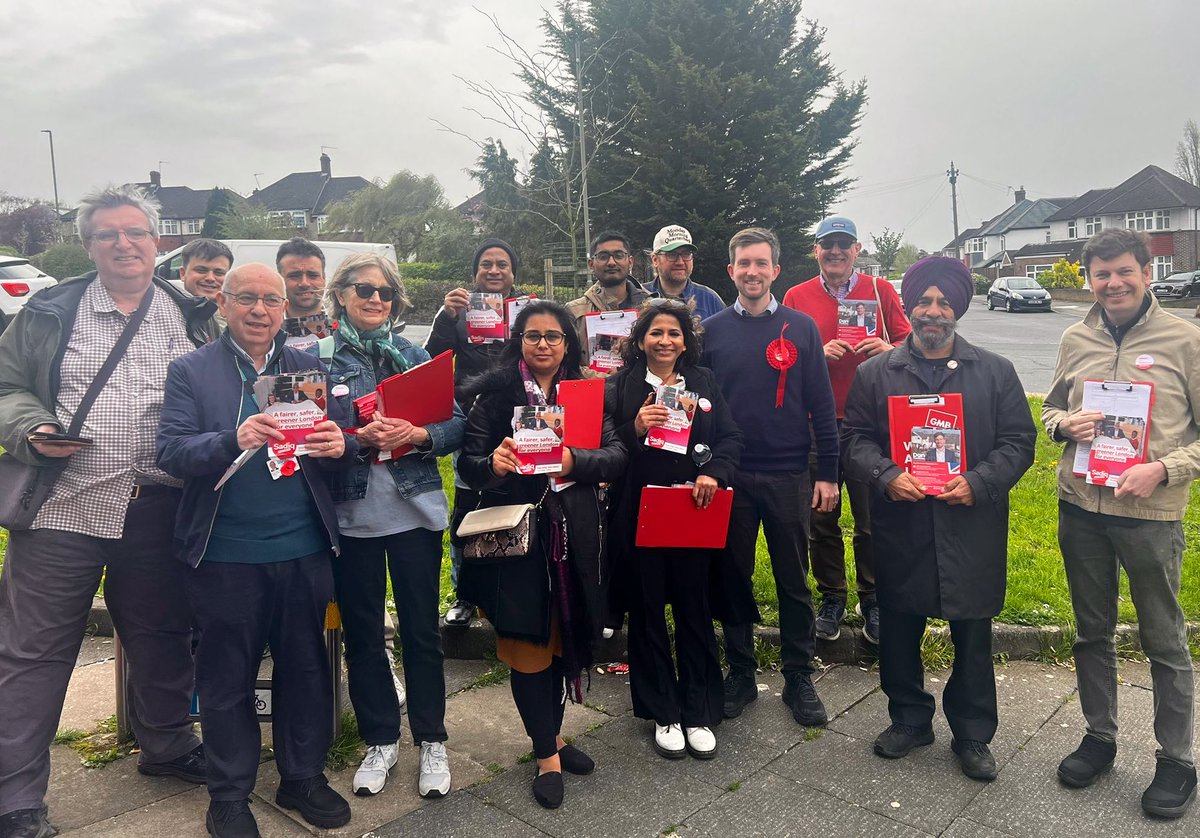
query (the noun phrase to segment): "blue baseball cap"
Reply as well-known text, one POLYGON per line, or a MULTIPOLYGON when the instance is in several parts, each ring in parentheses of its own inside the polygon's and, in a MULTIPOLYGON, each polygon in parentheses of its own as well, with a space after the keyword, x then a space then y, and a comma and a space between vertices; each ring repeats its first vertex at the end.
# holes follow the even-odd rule
POLYGON ((824 219, 819 223, 815 235, 815 240, 820 240, 826 236, 832 234, 839 233, 848 235, 858 242, 856 225, 850 219, 840 216, 831 216, 824 219))

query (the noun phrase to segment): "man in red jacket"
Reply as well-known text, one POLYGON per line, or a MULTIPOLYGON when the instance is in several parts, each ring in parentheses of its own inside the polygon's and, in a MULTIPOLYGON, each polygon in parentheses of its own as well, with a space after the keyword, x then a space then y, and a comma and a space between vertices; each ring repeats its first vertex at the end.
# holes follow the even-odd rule
MULTIPOLYGON (((862 248, 854 223, 848 218, 830 215, 818 224, 814 252, 821 274, 788 290, 782 302, 813 317, 821 334, 835 400, 839 430, 843 419, 845 402, 858 365, 868 358, 901 344, 912 330, 893 285, 882 279, 859 273, 854 264, 862 248), (865 306, 877 327, 862 338, 852 326, 839 329, 839 308, 853 310, 857 303, 865 306)), ((810 548, 812 572, 822 599, 814 627, 817 638, 837 640, 848 594, 843 540, 840 525, 841 497, 831 512, 812 511, 810 548)), ((864 634, 869 643, 877 644, 879 620, 875 597, 869 516, 869 486, 838 475, 847 486, 855 529, 853 542, 859 603, 857 610, 864 620, 864 634)))

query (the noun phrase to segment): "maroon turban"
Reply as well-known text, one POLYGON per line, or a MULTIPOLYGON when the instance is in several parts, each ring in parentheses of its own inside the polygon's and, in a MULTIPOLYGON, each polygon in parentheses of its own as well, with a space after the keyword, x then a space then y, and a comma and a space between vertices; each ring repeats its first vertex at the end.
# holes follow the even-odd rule
POLYGON ((917 302, 931 286, 936 286, 946 298, 954 312, 956 320, 961 319, 968 309, 974 290, 971 274, 962 262, 952 258, 940 256, 928 256, 917 261, 906 272, 901 283, 901 295, 904 306, 910 316, 917 302))

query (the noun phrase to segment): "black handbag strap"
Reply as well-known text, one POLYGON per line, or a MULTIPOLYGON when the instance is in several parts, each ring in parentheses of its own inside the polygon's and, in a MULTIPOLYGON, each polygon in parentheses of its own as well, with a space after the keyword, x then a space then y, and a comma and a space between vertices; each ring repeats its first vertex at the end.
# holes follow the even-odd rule
POLYGON ((76 438, 82 429, 85 420, 88 413, 136 334, 149 309, 155 291, 153 281, 143 296, 139 305, 131 317, 99 371, 83 397, 73 416, 67 435, 76 438))

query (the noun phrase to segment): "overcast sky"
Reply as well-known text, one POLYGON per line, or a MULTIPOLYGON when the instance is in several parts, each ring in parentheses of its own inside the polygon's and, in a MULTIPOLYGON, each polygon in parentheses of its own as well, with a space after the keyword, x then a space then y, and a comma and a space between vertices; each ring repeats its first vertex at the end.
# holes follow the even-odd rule
MULTIPOLYGON (((478 152, 471 142, 438 129, 437 119, 476 137, 505 134, 465 109, 481 106, 454 74, 516 88, 507 62, 486 48, 496 40, 489 21, 466 0, 392 0, 386 3, 339 0, 202 0, 85 0, 0 3, 0 27, 7 41, 0 88, 0 190, 21 196, 53 198, 46 128, 54 130, 60 198, 67 205, 89 188, 110 182, 143 181, 161 164, 164 185, 222 186, 246 193, 295 171, 316 171, 322 146, 330 146, 334 174, 386 179, 402 168, 437 176, 454 204, 476 191, 466 172, 478 152)), ((946 170, 952 159, 959 168, 959 226, 974 226, 1012 204, 1011 188, 1026 187, 1030 197, 1075 196, 1090 188, 1114 185, 1151 162, 1171 170, 1185 119, 1200 119, 1200 91, 1191 36, 1200 30, 1200 3, 1188 0, 1136 4, 1114 0, 910 0, 906 3, 805 0, 803 14, 827 27, 826 49, 846 80, 867 79, 869 100, 849 172, 859 181, 836 209, 854 218, 864 242, 887 226, 924 249, 938 248, 953 236, 946 170)), ((541 45, 539 0, 475 0, 475 5, 497 16, 506 31, 529 49, 541 45)))

